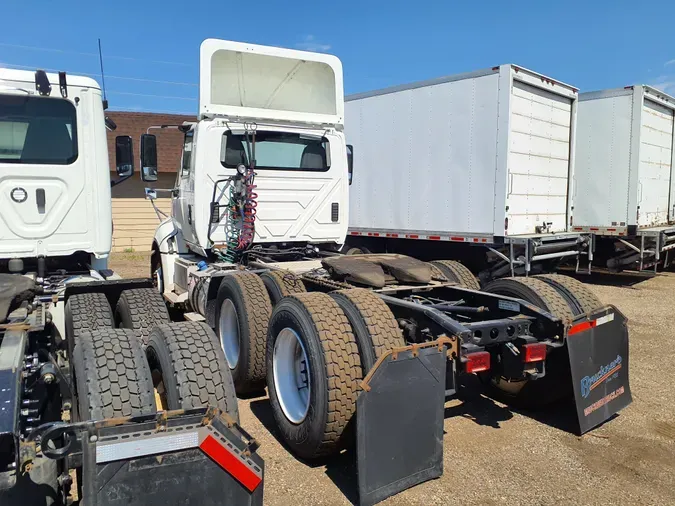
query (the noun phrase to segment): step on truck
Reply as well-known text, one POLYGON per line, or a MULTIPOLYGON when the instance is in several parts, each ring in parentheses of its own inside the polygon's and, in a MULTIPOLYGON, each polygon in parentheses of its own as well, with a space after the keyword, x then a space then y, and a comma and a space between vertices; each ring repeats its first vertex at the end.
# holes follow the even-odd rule
MULTIPOLYGON (((628 378, 628 338, 625 317, 613 306, 603 305, 587 288, 569 277, 554 275, 499 279, 480 290, 475 277, 457 261, 429 263, 401 254, 342 255, 348 224, 350 180, 355 167, 345 139, 342 70, 340 61, 331 55, 209 39, 200 48, 200 91, 198 121, 175 126, 185 132, 182 162, 174 188, 165 190, 172 198, 172 214, 158 226, 152 247, 151 274, 169 306, 183 311, 186 320, 205 322, 217 334, 239 396, 266 390, 280 437, 294 454, 303 459, 321 459, 347 448, 355 449, 360 504, 371 504, 442 473, 444 402, 462 389, 461 376, 479 375, 488 390, 506 401, 532 408, 560 398, 574 398, 581 433, 591 429, 631 402, 628 378)), ((141 165, 151 174, 157 166, 156 137, 144 134, 141 165)), ((162 191, 147 190, 153 203, 162 191)))
POLYGON ((353 148, 354 163, 360 168, 351 185, 349 232, 345 251, 412 254, 423 260, 451 259, 462 261, 485 283, 501 277, 552 272, 562 263, 572 263, 578 271, 592 261, 590 233, 569 229, 575 208, 569 188, 574 172, 578 97, 577 88, 516 65, 506 65, 351 95, 345 98, 345 136, 353 148))
POLYGON ((106 266, 112 239, 110 187, 132 176, 134 170, 130 137, 116 138, 117 179, 110 181, 106 129, 116 126, 104 116, 104 104, 98 84, 89 77, 0 69, 0 502, 3 506, 81 503, 88 506, 193 504, 262 504, 264 463, 256 453, 257 443, 238 424, 237 402, 232 378, 219 342, 211 329, 201 323, 185 322, 171 323, 166 306, 149 279, 122 279, 106 266))
POLYGON ((622 88, 582 93, 579 98, 579 142, 577 148, 577 168, 574 179, 575 215, 573 230, 593 233, 596 266, 614 271, 657 271, 673 265, 675 250, 675 98, 645 84, 622 88))

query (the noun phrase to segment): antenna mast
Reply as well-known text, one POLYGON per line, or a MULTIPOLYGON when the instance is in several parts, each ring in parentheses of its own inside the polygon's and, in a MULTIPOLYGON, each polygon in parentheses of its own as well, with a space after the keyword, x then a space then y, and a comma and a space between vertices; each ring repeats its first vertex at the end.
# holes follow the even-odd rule
POLYGON ((98 37, 98 46, 100 66, 102 82, 103 94, 103 107, 105 111, 108 107, 108 104, 106 92, 103 64, 101 45, 101 41, 98 37))

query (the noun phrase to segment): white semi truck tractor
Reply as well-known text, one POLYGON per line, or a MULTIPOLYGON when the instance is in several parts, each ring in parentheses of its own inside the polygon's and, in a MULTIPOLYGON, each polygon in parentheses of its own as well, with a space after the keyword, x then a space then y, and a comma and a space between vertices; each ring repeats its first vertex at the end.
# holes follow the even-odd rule
MULTIPOLYGON (((237 403, 229 368, 215 334, 203 324, 189 322, 171 323, 166 307, 149 279, 122 279, 107 266, 112 241, 111 186, 132 176, 134 163, 131 138, 116 138, 118 180, 110 181, 106 128, 115 125, 105 118, 100 86, 89 77, 0 69, 0 505, 69 504, 76 499, 87 505, 232 504, 262 504, 263 461, 254 453, 257 445, 238 425, 237 403)), ((146 181, 154 176, 146 171, 146 181)))
MULTIPOLYGON (((183 153, 174 188, 164 190, 172 197, 172 215, 159 224, 152 247, 151 274, 168 305, 182 311, 186 320, 206 322, 217 334, 238 394, 249 395, 266 387, 279 434, 292 452, 305 459, 324 457, 349 446, 356 447, 360 504, 370 504, 442 473, 444 401, 461 389, 460 375, 479 374, 492 393, 517 404, 535 406, 568 395, 576 399, 580 432, 590 429, 630 402, 627 371, 628 337, 624 318, 614 306, 603 306, 585 287, 566 277, 500 279, 480 292, 472 274, 459 263, 430 264, 402 254, 341 255, 348 227, 348 207, 352 171, 369 171, 370 167, 355 167, 344 134, 344 104, 341 62, 330 55, 212 39, 201 43, 198 121, 174 126, 185 132, 183 153), (613 363, 611 378, 596 374, 613 363)), ((156 138, 148 134, 141 137, 142 177, 157 167, 156 138)), ((147 190, 153 200, 161 190, 147 190)))

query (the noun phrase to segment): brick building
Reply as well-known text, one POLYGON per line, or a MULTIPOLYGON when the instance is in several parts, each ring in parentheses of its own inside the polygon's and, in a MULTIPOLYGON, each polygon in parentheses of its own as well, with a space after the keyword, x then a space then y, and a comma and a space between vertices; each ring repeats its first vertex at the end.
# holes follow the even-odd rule
MULTIPOLYGON (((111 179, 116 178, 115 169, 115 136, 128 135, 133 139, 136 172, 134 177, 112 188, 113 236, 113 251, 146 251, 150 249, 159 220, 149 201, 145 199, 144 187, 169 189, 174 187, 177 169, 180 165, 183 140, 183 133, 173 129, 158 130, 154 129, 149 132, 157 136, 158 166, 159 175, 157 183, 144 183, 140 178, 140 136, 145 133, 150 126, 181 124, 185 121, 196 121, 194 116, 114 111, 106 111, 106 115, 116 123, 118 129, 107 132, 111 179)), ((161 210, 170 215, 170 198, 163 196, 155 202, 161 210)))

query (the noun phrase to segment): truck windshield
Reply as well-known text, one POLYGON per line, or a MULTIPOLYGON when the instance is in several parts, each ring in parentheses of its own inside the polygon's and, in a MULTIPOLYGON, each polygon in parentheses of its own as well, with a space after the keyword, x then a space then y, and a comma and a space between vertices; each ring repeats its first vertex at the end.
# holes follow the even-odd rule
MULTIPOLYGON (((257 169, 317 171, 326 171, 330 168, 329 157, 329 142, 325 137, 311 136, 281 132, 257 132, 255 138, 255 156, 257 169)), ((246 138, 245 134, 238 134, 228 131, 223 136, 221 155, 221 163, 227 168, 235 168, 240 164, 248 165, 249 156, 246 138)))
POLYGON ((76 121, 76 110, 71 102, 59 98, 33 97, 0 94, 0 163, 69 165, 76 160, 78 155, 76 121))

